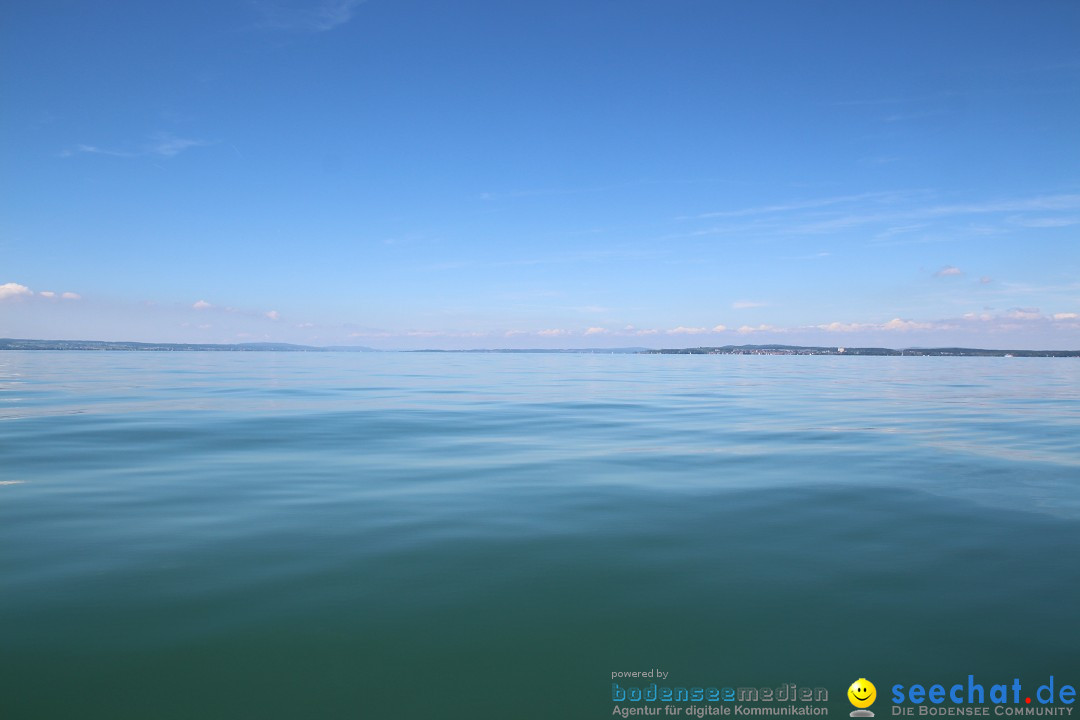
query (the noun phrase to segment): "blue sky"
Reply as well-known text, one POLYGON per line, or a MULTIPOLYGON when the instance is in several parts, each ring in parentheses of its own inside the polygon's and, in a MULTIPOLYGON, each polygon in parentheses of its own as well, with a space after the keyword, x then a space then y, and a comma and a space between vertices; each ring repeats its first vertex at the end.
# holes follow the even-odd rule
POLYGON ((848 345, 1080 348, 1080 4, 1073 2, 732 2, 669 0, 506 2, 216 0, 212 2, 59 2, 23 0, 0 6, 0 336, 192 342, 276 341, 389 348, 688 346, 770 342, 848 345))

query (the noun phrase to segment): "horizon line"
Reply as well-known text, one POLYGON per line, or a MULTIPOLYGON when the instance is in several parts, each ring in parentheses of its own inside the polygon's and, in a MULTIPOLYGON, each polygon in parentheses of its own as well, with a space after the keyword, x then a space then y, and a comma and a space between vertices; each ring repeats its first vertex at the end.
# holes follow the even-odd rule
POLYGON ((701 345, 681 347, 618 346, 614 347, 556 348, 521 347, 493 348, 455 348, 383 349, 362 345, 309 345, 294 343, 265 341, 233 343, 161 342, 151 341, 66 339, 12 338, 0 337, 0 350, 56 351, 108 351, 108 348, 10 347, 9 344, 45 345, 78 344, 102 346, 144 346, 168 348, 180 348, 192 352, 210 351, 214 349, 247 348, 251 351, 300 351, 337 352, 476 353, 560 353, 674 353, 710 350, 735 350, 754 349, 831 351, 835 355, 857 354, 861 351, 885 351, 901 353, 909 351, 928 352, 959 351, 985 353, 1080 353, 1080 349, 990 348, 955 346, 913 346, 896 348, 883 346, 798 345, 774 343, 731 345, 701 345))

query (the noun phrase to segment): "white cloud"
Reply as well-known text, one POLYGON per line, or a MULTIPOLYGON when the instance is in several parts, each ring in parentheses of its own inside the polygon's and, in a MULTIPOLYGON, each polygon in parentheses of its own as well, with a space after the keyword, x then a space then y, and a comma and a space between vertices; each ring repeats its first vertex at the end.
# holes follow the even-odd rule
POLYGON ((732 309, 743 309, 763 307, 768 304, 764 302, 745 300, 740 300, 732 303, 732 309))
POLYGON ((862 330, 871 329, 875 326, 869 324, 857 323, 832 322, 827 324, 818 325, 817 328, 829 332, 856 332, 862 330))
POLYGON ((659 333, 659 331, 655 329, 640 329, 630 323, 624 327, 622 331, 616 334, 641 336, 650 335, 654 335, 659 333))
POLYGON ((745 325, 738 328, 737 332, 741 334, 751 334, 757 332, 762 332, 771 331, 782 332, 783 330, 774 326, 765 324, 761 324, 756 327, 745 325))
MULTIPOLYGON (((1006 313, 970 312, 958 317, 932 320, 915 320, 898 317, 882 322, 835 321, 821 324, 798 326, 778 326, 766 324, 740 326, 733 331, 743 335, 750 335, 762 333, 795 334, 818 331, 829 333, 850 333, 853 338, 848 342, 857 343, 860 336, 872 333, 884 332, 893 333, 958 331, 983 333, 1015 330, 1021 326, 1030 327, 1030 323, 1056 321, 1060 323, 1059 328, 1080 327, 1080 312, 1063 312, 1048 316, 1042 314, 1039 308, 1013 308, 1006 313)), ((674 329, 659 331, 668 335, 692 335, 730 330, 725 326, 719 325, 711 329, 680 326, 674 329)), ((632 330, 627 331, 637 335, 654 334, 658 331, 632 330)))
MULTIPOLYGON (((828 332, 845 333, 853 333, 875 331, 898 331, 956 329, 953 324, 945 322, 922 322, 903 319, 898 317, 883 323, 840 322, 836 321, 830 323, 815 325, 814 328, 828 332)), ((973 313, 968 313, 963 318, 967 320, 981 319, 986 320, 991 316, 977 316, 973 313)))
POLYGON ((993 280, 991 277, 987 276, 981 276, 979 282, 982 284, 988 284, 992 282, 993 280))
POLYGON ((608 333, 607 329, 600 327, 590 327, 584 333, 586 336, 604 334, 608 333))
POLYGON ((918 322, 899 318, 895 318, 880 326, 880 330, 899 331, 924 330, 933 329, 934 325, 931 323, 918 322))
POLYGON ((274 310, 269 311, 264 314, 268 318, 274 321, 280 320, 280 315, 278 311, 274 310))
POLYGON ((537 334, 541 336, 550 337, 554 337, 567 335, 568 331, 564 329, 546 329, 544 330, 540 330, 537 334))
POLYGON ((33 293, 28 287, 16 283, 10 282, 0 286, 0 301, 21 296, 32 295, 33 293))
POLYGON ((934 274, 935 277, 941 277, 958 276, 963 275, 963 271, 956 267, 949 265, 950 266, 945 266, 934 274))
POLYGON ((38 294, 43 297, 50 298, 55 298, 56 293, 52 291, 40 291, 38 294))
POLYGON ((211 303, 200 299, 192 305, 193 309, 200 310, 209 309, 213 307, 211 303))
POLYGON ((74 300, 79 300, 82 298, 79 294, 72 292, 65 292, 61 294, 61 299, 74 300))

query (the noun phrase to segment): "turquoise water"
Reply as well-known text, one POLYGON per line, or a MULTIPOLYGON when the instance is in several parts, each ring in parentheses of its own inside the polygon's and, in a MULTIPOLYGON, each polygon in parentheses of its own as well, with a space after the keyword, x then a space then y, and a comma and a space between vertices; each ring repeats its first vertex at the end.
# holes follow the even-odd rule
POLYGON ((959 682, 972 673, 988 682, 1080 681, 1080 363, 1070 359, 552 355, 4 352, 0 365, 0 718, 611 718, 611 672, 663 668, 673 685, 827 686, 831 716, 847 717, 846 687, 858 677, 871 678, 883 698, 893 683, 959 682))

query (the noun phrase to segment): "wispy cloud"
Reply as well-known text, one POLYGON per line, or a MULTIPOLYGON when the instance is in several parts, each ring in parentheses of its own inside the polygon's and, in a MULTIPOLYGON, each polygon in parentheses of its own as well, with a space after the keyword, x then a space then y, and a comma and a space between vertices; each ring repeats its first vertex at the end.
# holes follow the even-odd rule
POLYGON ((1010 212, 1037 211, 1059 211, 1080 209, 1080 194, 1055 194, 1034 197, 1006 199, 976 203, 956 204, 939 204, 881 213, 850 214, 831 218, 815 223, 805 224, 801 229, 804 233, 824 232, 881 222, 898 222, 918 220, 932 220, 974 215, 983 215, 1010 212))
POLYGON ((865 106, 882 106, 912 104, 916 104, 945 99, 953 97, 959 94, 953 91, 941 91, 936 93, 912 96, 888 96, 873 98, 854 99, 835 101, 830 105, 842 107, 865 106))
POLYGON ((861 233, 872 246, 954 241, 959 239, 1020 232, 1024 228, 1034 231, 1080 224, 1076 211, 1080 209, 1080 193, 1060 193, 959 203, 934 202, 934 194, 926 189, 845 195, 732 209, 677 218, 682 221, 711 220, 710 226, 669 236, 663 239, 690 238, 723 235, 748 239, 789 239, 795 236, 833 235, 841 233, 861 233))
POLYGON ((885 192, 873 192, 850 195, 846 195, 769 205, 704 213, 692 216, 685 216, 677 219, 701 219, 780 214, 800 210, 814 209, 869 200, 881 200, 894 199, 903 193, 885 192))
POLYGON ((1076 217, 1032 217, 1016 216, 1008 219, 1013 224, 1021 227, 1032 228, 1048 228, 1067 227, 1080 224, 1080 218, 1076 217))
POLYGON ((332 30, 349 22, 353 17, 357 7, 362 4, 363 0, 323 0, 319 2, 305 2, 301 0, 290 2, 283 0, 265 0, 255 2, 254 7, 262 14, 262 27, 281 30, 316 33, 332 30))
POLYGON ((885 116, 881 119, 887 123, 895 123, 921 119, 945 114, 949 111, 938 109, 940 110, 931 110, 902 113, 893 113, 885 116))
POLYGON ((278 311, 274 310, 269 311, 264 314, 268 318, 273 321, 279 321, 281 316, 278 311))
POLYGON ((783 260, 818 260, 832 256, 830 252, 821 251, 823 252, 819 252, 805 255, 789 256, 784 256, 779 259, 783 260))
POLYGON ((72 292, 64 292, 60 295, 62 299, 71 300, 79 300, 82 298, 79 294, 72 292))
POLYGON ((204 310, 212 308, 213 306, 212 304, 204 300, 200 299, 193 304, 191 308, 198 310, 204 310))
POLYGON ((60 153, 62 157, 69 157, 73 155, 81 153, 88 154, 96 154, 117 157, 133 157, 137 154, 131 152, 112 150, 97 147, 92 145, 84 144, 79 144, 72 150, 66 150, 60 153))
POLYGON ((964 274, 962 270, 954 266, 948 265, 943 267, 933 274, 936 277, 949 277, 960 276, 964 274))
POLYGON ((929 217, 962 214, 977 214, 1003 212, 1042 210, 1070 210, 1080 208, 1080 194, 1072 193, 1065 193, 1023 198, 1005 199, 980 203, 941 205, 926 209, 923 213, 929 217))
POLYGON ((208 145, 207 141, 178 137, 168 133, 158 133, 145 149, 144 154, 156 155, 163 157, 172 157, 190 148, 208 145))
MULTIPOLYGON (((644 179, 610 184, 572 187, 557 187, 511 190, 495 192, 489 191, 479 192, 475 198, 482 201, 493 201, 507 199, 589 194, 609 192, 642 187, 675 185, 679 186, 704 184, 727 183, 732 181, 718 178, 696 178, 674 179, 644 179)), ((592 228, 579 233, 589 235, 606 232, 602 229, 592 228)))
POLYGON ((417 270, 428 272, 452 271, 467 268, 504 268, 531 267, 547 265, 598 263, 620 260, 643 260, 657 257, 662 254, 654 249, 641 249, 629 245, 597 249, 572 251, 554 254, 548 256, 526 257, 498 260, 494 259, 478 260, 467 259, 457 260, 448 260, 415 266, 417 270))
POLYGON ((768 303, 759 301, 743 300, 739 300, 732 303, 731 307, 734 309, 746 309, 764 307, 768 306, 768 303))
POLYGON ((868 156, 861 158, 859 162, 868 165, 879 166, 894 163, 900 161, 901 158, 897 156, 885 155, 876 155, 874 156, 868 156))
POLYGON ((190 138, 179 137, 167 132, 162 132, 153 134, 139 149, 127 150, 104 148, 96 145, 80 144, 73 149, 66 150, 60 153, 61 157, 69 157, 80 154, 100 155, 123 158, 150 157, 171 158, 191 148, 211 145, 208 141, 190 138))

